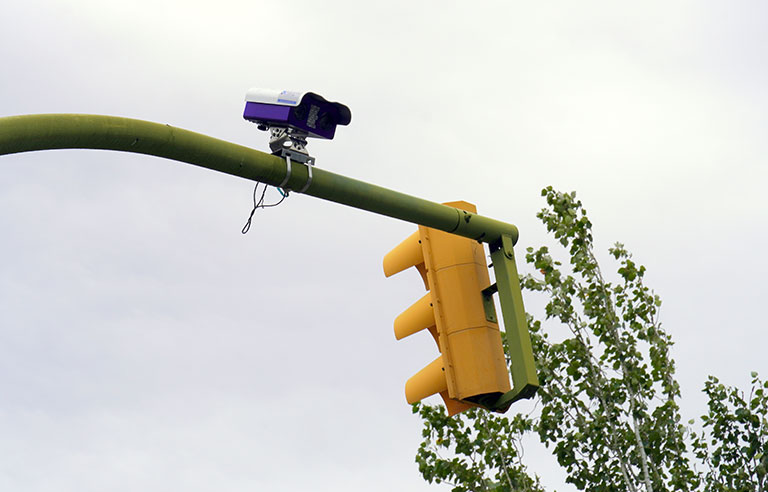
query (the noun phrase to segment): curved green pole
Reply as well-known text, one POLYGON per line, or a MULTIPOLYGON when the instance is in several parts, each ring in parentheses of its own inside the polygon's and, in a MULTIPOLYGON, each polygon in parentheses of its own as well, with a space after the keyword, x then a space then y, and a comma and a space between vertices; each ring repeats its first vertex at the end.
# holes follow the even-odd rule
MULTIPOLYGON (((98 115, 50 114, 17 116, 0 118, 0 155, 32 151, 55 149, 102 149, 147 154, 180 161, 275 186, 280 186, 286 175, 286 160, 281 158, 243 146, 167 125, 132 119, 98 115)), ((384 188, 319 169, 313 167, 311 184, 303 193, 319 198, 449 232, 488 243, 498 243, 503 235, 510 236, 515 243, 518 237, 517 228, 513 225, 384 188)), ((292 162, 290 178, 284 188, 302 190, 309 178, 307 166, 292 162)))
POLYGON ((306 165, 292 163, 288 182, 283 184, 288 169, 284 159, 246 147, 167 125, 126 118, 96 115, 53 114, 16 116, 0 118, 0 155, 51 149, 101 149, 147 154, 188 163, 236 176, 294 190, 303 190, 305 194, 489 243, 496 274, 499 295, 509 343, 513 349, 513 389, 488 407, 504 411, 515 399, 532 397, 538 384, 512 249, 518 238, 518 229, 513 225, 318 169, 312 167, 312 180, 308 183, 309 171, 306 165))

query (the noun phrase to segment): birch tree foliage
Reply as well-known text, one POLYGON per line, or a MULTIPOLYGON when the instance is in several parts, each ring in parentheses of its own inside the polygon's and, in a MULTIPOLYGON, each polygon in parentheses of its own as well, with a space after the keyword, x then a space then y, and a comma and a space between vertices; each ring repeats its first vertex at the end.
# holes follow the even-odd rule
POLYGON ((766 413, 768 387, 754 373, 750 397, 711 378, 704 387, 709 399, 709 413, 702 417, 700 435, 682 422, 679 405, 680 389, 675 377, 675 364, 669 352, 673 342, 659 321, 660 298, 644 284, 645 267, 636 263, 621 243, 609 249, 616 273, 610 279, 604 276, 594 251, 591 222, 575 193, 560 193, 549 187, 542 191, 548 206, 536 215, 562 248, 568 260, 565 264, 555 259, 546 246, 527 250, 526 261, 537 273, 520 277, 524 290, 544 295, 547 300, 543 320, 527 315, 541 384, 536 398, 538 410, 530 415, 501 416, 474 409, 449 419, 442 408, 416 403, 412 409, 424 420, 423 437, 416 459, 423 477, 430 482, 451 484, 454 492, 482 491, 542 490, 539 480, 525 465, 521 437, 533 432, 552 452, 567 475, 567 481, 581 490, 608 491, 764 490, 768 452, 766 413))

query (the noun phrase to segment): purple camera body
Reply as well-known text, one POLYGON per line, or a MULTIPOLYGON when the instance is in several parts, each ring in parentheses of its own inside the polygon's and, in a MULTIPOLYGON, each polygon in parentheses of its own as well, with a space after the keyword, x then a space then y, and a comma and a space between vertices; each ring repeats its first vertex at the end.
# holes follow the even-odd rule
POLYGON ((246 97, 246 104, 243 117, 247 120, 270 127, 288 127, 304 132, 310 137, 332 139, 337 125, 348 125, 351 120, 351 113, 348 107, 340 103, 328 101, 322 97, 312 92, 301 93, 286 91, 251 90, 246 97))

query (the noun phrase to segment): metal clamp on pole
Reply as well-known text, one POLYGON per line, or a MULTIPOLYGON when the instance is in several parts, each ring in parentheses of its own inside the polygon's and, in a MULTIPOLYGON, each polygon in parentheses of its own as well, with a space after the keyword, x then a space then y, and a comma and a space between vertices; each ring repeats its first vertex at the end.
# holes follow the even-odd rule
POLYGON ((310 187, 313 178, 312 167, 313 162, 308 162, 305 164, 308 170, 308 178, 306 183, 302 189, 297 192, 299 193, 303 193, 310 187))
POLYGON ((286 174, 284 179, 277 188, 285 189, 287 195, 288 190, 286 187, 291 175, 292 166, 291 168, 291 160, 290 155, 286 155, 286 174))
POLYGON ((289 191, 295 191, 298 193, 304 193, 311 185, 313 177, 312 166, 312 160, 304 163, 307 168, 308 172, 308 178, 304 186, 299 190, 290 190, 287 186, 291 176, 292 170, 292 163, 290 154, 285 156, 286 162, 286 173, 285 177, 278 187, 286 191, 286 197, 289 191))

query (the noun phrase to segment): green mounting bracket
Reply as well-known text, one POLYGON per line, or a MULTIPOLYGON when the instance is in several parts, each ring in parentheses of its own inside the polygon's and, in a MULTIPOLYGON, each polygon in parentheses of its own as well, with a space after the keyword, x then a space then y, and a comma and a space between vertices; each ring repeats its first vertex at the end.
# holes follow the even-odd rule
POLYGON ((493 290, 498 291, 511 363, 513 389, 503 395, 494 403, 490 405, 488 409, 505 412, 513 402, 522 399, 533 398, 539 386, 534 357, 523 302, 522 295, 513 247, 514 243, 513 238, 507 235, 502 235, 500 240, 490 245, 491 257, 497 283, 483 291, 484 297, 493 290))

